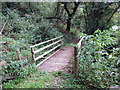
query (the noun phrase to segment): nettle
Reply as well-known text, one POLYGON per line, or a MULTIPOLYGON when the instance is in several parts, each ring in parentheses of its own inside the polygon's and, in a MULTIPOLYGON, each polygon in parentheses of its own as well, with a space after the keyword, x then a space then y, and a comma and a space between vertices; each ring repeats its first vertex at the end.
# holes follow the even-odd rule
POLYGON ((80 62, 79 67, 79 80, 78 78, 79 83, 84 84, 86 88, 90 87, 103 88, 108 87, 112 85, 117 85, 119 80, 118 75, 119 77, 119 71, 118 67, 120 66, 120 62, 119 58, 120 54, 120 48, 117 47, 117 40, 115 36, 109 31, 106 30, 102 32, 99 30, 98 30, 92 35, 86 36, 84 43, 84 48, 83 46, 81 52, 78 56, 79 62, 80 62))
POLYGON ((25 77, 31 73, 33 73, 35 70, 36 69, 34 64, 30 64, 27 59, 25 60, 23 60, 21 64, 21 61, 10 61, 7 63, 8 64, 4 66, 2 72, 3 72, 3 76, 13 76, 15 78, 22 77, 20 78, 25 77), (23 67, 21 65, 22 63, 23 67))

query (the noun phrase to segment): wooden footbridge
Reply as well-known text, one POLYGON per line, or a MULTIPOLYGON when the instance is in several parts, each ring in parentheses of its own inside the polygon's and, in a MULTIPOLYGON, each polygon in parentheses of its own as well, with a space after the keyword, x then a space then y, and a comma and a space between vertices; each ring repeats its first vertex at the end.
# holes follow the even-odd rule
POLYGON ((66 66, 67 66, 71 59, 74 59, 74 67, 75 67, 74 71, 77 75, 78 69, 78 61, 76 55, 77 57, 77 48, 80 48, 81 46, 82 41, 84 37, 84 36, 82 37, 76 46, 69 47, 65 47, 63 46, 64 42, 64 40, 63 36, 59 36, 59 37, 54 38, 50 40, 45 41, 34 45, 29 47, 31 48, 33 62, 37 65, 38 69, 43 70, 48 72, 59 71, 63 71, 66 66), (45 55, 46 57, 49 53, 53 52, 53 54, 45 58, 45 55), (45 52, 37 56, 36 54, 41 52, 43 51, 45 52), (40 49, 36 50, 35 49, 36 47, 40 47, 40 49), (40 60, 43 59, 45 59, 40 62, 38 61, 40 60), (42 47, 41 46, 44 46, 42 47))
MULTIPOLYGON (((69 47, 65 47, 64 44, 64 40, 63 36, 59 36, 59 37, 54 38, 50 40, 45 41, 34 45, 32 46, 30 46, 32 54, 32 60, 36 65, 38 69, 39 70, 43 70, 47 72, 61 71, 65 71, 64 70, 68 65, 70 61, 70 60, 74 60, 73 67, 74 65, 74 71, 73 69, 76 78, 77 78, 78 72, 78 64, 77 55, 78 51, 77 53, 77 48, 81 48, 81 44, 84 37, 84 36, 82 37, 76 46, 69 47)), ((17 50, 19 60, 21 61, 21 67, 23 67, 21 58, 19 50, 17 50)), ((14 77, 3 77, 1 80, 7 79, 11 78, 10 79, 14 77)), ((1 67, 5 64, 4 62, 0 62, 0 67, 1 67)))

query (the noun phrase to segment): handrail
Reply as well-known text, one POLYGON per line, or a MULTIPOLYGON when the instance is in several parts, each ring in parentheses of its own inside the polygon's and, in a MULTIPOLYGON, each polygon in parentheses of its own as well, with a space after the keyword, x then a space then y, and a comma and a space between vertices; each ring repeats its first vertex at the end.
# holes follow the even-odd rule
POLYGON ((53 43, 46 46, 35 51, 33 52, 36 53, 37 53, 53 45, 54 45, 63 40, 62 38, 61 40, 59 40, 53 43))
POLYGON ((39 43, 29 47, 32 48, 46 43, 57 39, 63 37, 63 35, 58 37, 57 37, 50 40, 48 40, 44 42, 39 43))
MULTIPOLYGON (((36 61, 42 58, 46 55, 59 47, 63 44, 63 39, 64 41, 63 35, 58 37, 57 37, 43 42, 36 44, 32 46, 30 46, 32 54, 32 59, 36 64, 36 61), (35 58, 35 54, 50 47, 54 45, 58 45, 54 47, 53 48, 48 50, 49 51, 44 52, 43 54, 36 57, 35 58), (34 46, 35 47, 46 43, 49 42, 51 43, 37 50, 34 50, 34 46), (60 44, 61 41, 62 44, 60 44), (57 39, 58 39, 58 40, 57 41, 57 39), (54 42, 51 42, 52 41, 54 42)), ((36 66, 38 67, 40 64, 40 63, 36 66)), ((48 59, 46 59, 42 61, 44 61, 48 59)), ((42 63, 43 63, 44 62, 42 62, 42 63)))
POLYGON ((39 56, 36 58, 35 57, 35 61, 41 58, 49 53, 61 45, 60 43, 59 45, 58 45, 52 49, 51 49, 43 54, 39 56))
POLYGON ((81 44, 82 42, 85 37, 86 36, 82 36, 82 37, 79 41, 77 45, 77 48, 80 48, 81 46, 81 44))

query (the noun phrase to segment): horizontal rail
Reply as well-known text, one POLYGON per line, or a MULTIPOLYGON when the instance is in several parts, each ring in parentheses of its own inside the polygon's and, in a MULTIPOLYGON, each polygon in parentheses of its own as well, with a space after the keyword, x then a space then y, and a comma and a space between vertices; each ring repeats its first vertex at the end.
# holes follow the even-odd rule
POLYGON ((61 39, 57 41, 44 47, 39 49, 35 51, 34 50, 34 54, 35 54, 49 47, 58 43, 64 39, 61 39))
POLYGON ((60 46, 62 45, 60 44, 58 45, 57 46, 53 48, 41 55, 34 59, 36 61, 49 53, 60 46))
POLYGON ((86 36, 82 36, 82 37, 79 41, 77 45, 77 48, 80 48, 81 46, 82 41, 85 37, 86 36))
POLYGON ((59 49, 51 55, 46 58, 46 59, 42 61, 38 64, 37 63, 37 67, 41 65, 51 57, 59 51, 61 49, 59 49))
POLYGON ((32 48, 43 44, 57 39, 63 37, 63 35, 58 37, 57 37, 50 40, 48 40, 44 42, 39 43, 29 47, 32 48))

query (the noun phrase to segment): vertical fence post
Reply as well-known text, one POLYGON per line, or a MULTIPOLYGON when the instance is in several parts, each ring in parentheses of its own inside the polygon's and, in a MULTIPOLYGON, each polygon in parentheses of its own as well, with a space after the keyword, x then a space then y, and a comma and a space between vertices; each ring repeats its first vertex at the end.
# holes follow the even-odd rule
POLYGON ((34 60, 34 64, 36 64, 35 60, 35 56, 33 47, 31 47, 32 57, 33 62, 34 60))
POLYGON ((78 63, 77 52, 77 48, 78 47, 74 46, 74 75, 77 80, 78 76, 78 63))
POLYGON ((62 48, 64 45, 64 37, 62 37, 63 41, 62 39, 62 48))

